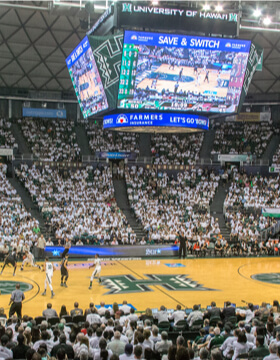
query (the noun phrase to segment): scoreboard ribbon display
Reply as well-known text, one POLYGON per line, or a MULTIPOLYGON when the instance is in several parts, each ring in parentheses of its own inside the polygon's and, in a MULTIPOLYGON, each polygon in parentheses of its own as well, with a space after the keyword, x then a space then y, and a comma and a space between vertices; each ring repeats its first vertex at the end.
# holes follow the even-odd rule
POLYGON ((209 120, 207 117, 193 114, 165 113, 125 113, 121 114, 116 114, 104 116, 103 121, 103 129, 112 129, 122 131, 147 132, 195 132, 209 129, 209 120))

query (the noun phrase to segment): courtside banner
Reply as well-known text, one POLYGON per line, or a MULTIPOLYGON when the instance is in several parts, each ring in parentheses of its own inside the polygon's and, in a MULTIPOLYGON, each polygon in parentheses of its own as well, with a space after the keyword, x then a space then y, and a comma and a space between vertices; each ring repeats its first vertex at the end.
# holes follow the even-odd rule
POLYGON ((25 117, 47 118, 57 118, 66 119, 66 110, 47 109, 41 108, 22 108, 22 116, 25 117))
POLYGON ((106 129, 112 129, 112 128, 125 131, 130 131, 130 127, 137 131, 137 128, 147 128, 152 127, 153 129, 157 128, 177 128, 177 131, 181 131, 178 128, 185 129, 183 128, 189 129, 194 131, 203 130, 209 130, 209 120, 207 117, 198 115, 192 115, 172 113, 123 113, 105 116, 104 115, 103 122, 103 128, 106 129))

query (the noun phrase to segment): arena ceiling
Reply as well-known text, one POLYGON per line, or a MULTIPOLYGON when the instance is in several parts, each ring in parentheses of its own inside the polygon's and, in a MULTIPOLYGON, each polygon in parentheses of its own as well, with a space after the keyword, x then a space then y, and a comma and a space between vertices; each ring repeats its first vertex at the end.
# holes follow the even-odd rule
MULTIPOLYGON (((41 95, 48 91, 73 94, 71 81, 65 63, 65 59, 85 35, 88 28, 88 20, 90 11, 90 20, 93 24, 111 1, 107 0, 101 1, 94 1, 95 6, 94 10, 88 7, 92 3, 81 0, 66 1, 62 0, 44 1, 7 1, 0 1, 0 88, 13 90, 18 89, 36 90, 41 95)), ((242 25, 239 37, 252 40, 264 48, 263 71, 255 74, 249 90, 249 95, 260 100, 269 99, 280 100, 280 69, 279 62, 280 54, 280 1, 223 1, 225 8, 242 10, 242 25), (273 16, 273 22, 271 26, 279 31, 247 30, 242 27, 262 27, 261 20, 253 20, 252 13, 256 6, 263 10, 263 15, 273 16)), ((194 7, 202 6, 203 1, 181 1, 186 5, 194 7)), ((168 1, 168 3, 178 5, 179 1, 168 1)), ((213 6, 216 2, 207 1, 213 6)))

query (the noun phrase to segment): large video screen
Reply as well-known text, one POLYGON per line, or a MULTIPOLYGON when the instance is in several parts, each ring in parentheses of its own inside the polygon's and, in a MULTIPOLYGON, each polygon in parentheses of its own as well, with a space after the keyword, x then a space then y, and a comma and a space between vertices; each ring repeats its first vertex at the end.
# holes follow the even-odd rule
POLYGON ((101 111, 108 109, 108 103, 93 54, 87 36, 82 41, 66 59, 66 62, 81 110, 84 118, 86 118, 101 111))
POLYGON ((251 44, 250 41, 233 39, 186 36, 169 34, 125 31, 118 97, 118 107, 124 109, 138 109, 161 110, 232 113, 237 111, 239 102, 251 44))

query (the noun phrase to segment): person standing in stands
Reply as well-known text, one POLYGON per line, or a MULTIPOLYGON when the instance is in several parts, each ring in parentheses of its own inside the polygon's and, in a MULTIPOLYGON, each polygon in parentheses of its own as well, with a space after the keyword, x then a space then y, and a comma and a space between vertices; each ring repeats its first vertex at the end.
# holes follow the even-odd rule
POLYGON ((183 254, 183 259, 185 259, 186 255, 186 239, 182 231, 181 232, 177 234, 177 235, 179 239, 180 244, 179 249, 179 258, 180 260, 183 254))
POLYGON ((44 259, 45 254, 45 250, 46 242, 43 235, 41 235, 38 239, 37 241, 38 259, 44 259))
POLYGON ((16 285, 16 289, 12 292, 9 305, 11 304, 11 306, 9 312, 9 318, 10 318, 16 313, 19 319, 21 319, 22 311, 22 302, 25 298, 25 297, 24 293, 20 290, 20 285, 18 282, 16 285))
POLYGON ((47 285, 48 285, 51 291, 51 298, 53 298, 55 294, 54 295, 52 284, 52 279, 54 268, 52 263, 50 262, 48 257, 45 258, 44 270, 46 273, 46 275, 44 291, 42 294, 42 296, 45 296, 46 294, 47 285))
POLYGON ((5 267, 10 264, 14 267, 13 276, 15 276, 15 274, 17 266, 17 254, 16 250, 14 250, 9 254, 7 255, 4 261, 4 262, 0 275, 2 274, 5 267))
POLYGON ((63 259, 62 258, 61 267, 61 284, 60 286, 68 287, 66 283, 68 279, 69 275, 68 268, 68 255, 67 253, 63 259))

